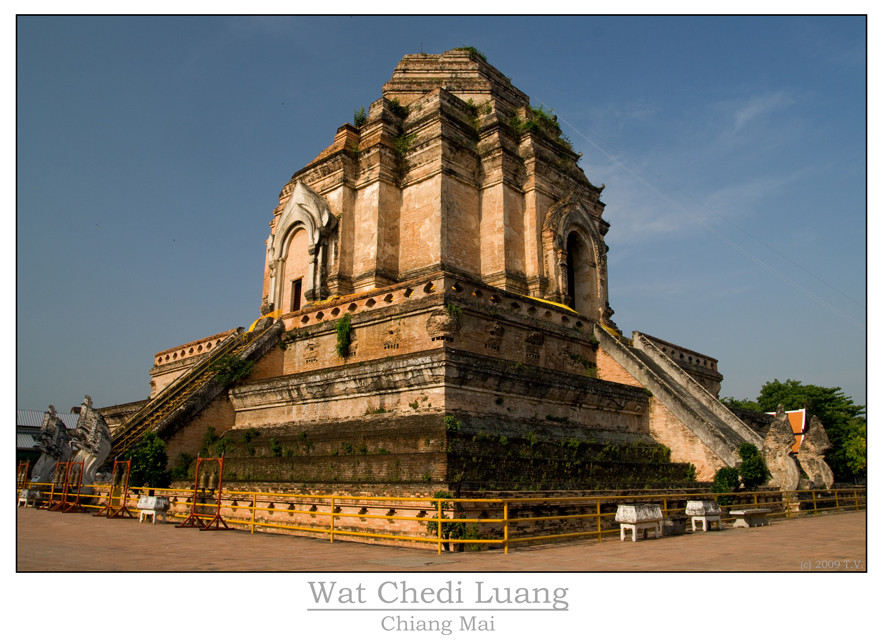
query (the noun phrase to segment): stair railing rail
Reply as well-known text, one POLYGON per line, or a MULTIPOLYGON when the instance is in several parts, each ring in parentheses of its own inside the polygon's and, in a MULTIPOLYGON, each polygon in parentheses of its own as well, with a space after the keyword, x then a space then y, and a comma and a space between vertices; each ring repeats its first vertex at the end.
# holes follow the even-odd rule
POLYGON ((244 334, 237 332, 219 344, 190 370, 173 382, 137 412, 123 423, 114 435, 114 442, 111 454, 120 454, 142 434, 135 429, 150 415, 167 402, 176 394, 205 372, 221 358, 231 352, 238 346, 244 342, 244 334))

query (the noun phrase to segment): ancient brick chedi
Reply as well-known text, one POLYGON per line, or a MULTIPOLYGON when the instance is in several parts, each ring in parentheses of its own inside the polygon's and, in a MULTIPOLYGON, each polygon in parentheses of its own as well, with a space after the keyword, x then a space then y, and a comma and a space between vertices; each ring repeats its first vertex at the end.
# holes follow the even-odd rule
POLYGON ((459 49, 439 55, 406 55, 363 117, 338 129, 332 143, 283 187, 270 223, 259 321, 247 331, 234 330, 157 353, 152 371, 153 391, 148 401, 104 409, 117 443, 132 443, 149 428, 166 438, 172 460, 181 452, 195 454, 213 438, 222 437, 229 478, 242 482, 293 483, 311 490, 382 485, 392 491, 580 488, 673 485, 709 478, 719 466, 736 463, 735 449, 743 440, 761 445, 761 438, 717 402, 721 377, 713 358, 643 334, 624 340, 613 323, 608 298, 603 192, 578 167, 578 156, 549 112, 531 107, 528 97, 473 50, 459 49), (218 384, 208 364, 229 352, 255 363, 247 377, 218 384))
POLYGON ((604 237, 609 225, 602 218, 601 190, 590 183, 576 163, 579 157, 564 138, 554 118, 530 108, 528 98, 491 66, 459 49, 440 56, 418 55, 404 57, 360 128, 346 124, 338 130, 333 144, 293 177, 283 190, 271 224, 264 289, 264 308, 293 312, 305 303, 386 286, 440 272, 459 276, 506 291, 567 304, 592 321, 609 322, 604 237))

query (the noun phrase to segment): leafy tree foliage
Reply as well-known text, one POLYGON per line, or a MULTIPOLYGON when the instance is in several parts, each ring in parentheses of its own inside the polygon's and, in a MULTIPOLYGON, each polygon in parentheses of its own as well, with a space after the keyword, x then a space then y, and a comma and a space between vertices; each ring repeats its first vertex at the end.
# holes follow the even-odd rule
POLYGON ((170 469, 170 477, 172 481, 177 481, 191 479, 194 475, 194 465, 196 461, 196 457, 186 452, 180 452, 177 457, 175 465, 170 469))
POLYGON ((740 478, 744 487, 748 492, 754 490, 765 483, 770 477, 770 473, 762 455, 756 446, 750 443, 745 443, 740 444, 739 451, 739 455, 741 459, 741 463, 738 467, 740 478))
POLYGON ((360 127, 367 123, 368 115, 363 106, 362 105, 359 109, 354 111, 354 123, 356 127, 360 127))
POLYGON ((737 408, 758 412, 763 412, 760 405, 756 401, 752 401, 747 399, 736 399, 732 397, 721 397, 720 401, 727 406, 737 408))
POLYGON ((866 429, 865 406, 855 404, 851 397, 845 395, 839 387, 830 388, 813 385, 806 385, 801 382, 787 379, 784 383, 776 379, 763 386, 756 401, 728 399, 721 399, 728 405, 745 409, 764 412, 775 412, 779 404, 790 410, 806 407, 808 416, 816 415, 822 423, 832 443, 832 449, 824 455, 837 480, 851 481, 866 468, 865 447, 865 435, 866 429))
POLYGON ((154 432, 148 432, 141 441, 129 450, 126 456, 131 459, 130 485, 137 487, 165 488, 170 484, 171 476, 167 470, 168 460, 165 442, 154 432))
MULTIPOLYGON (((742 443, 737 451, 742 462, 734 467, 724 467, 717 470, 710 490, 715 493, 728 493, 738 491, 742 485, 745 490, 750 491, 754 490, 766 482, 770 477, 770 472, 765 463, 763 456, 755 445, 748 443, 742 443)), ((719 496, 718 503, 725 505, 733 504, 733 496, 719 496)))
MULTIPOLYGON (((727 493, 734 492, 740 487, 740 475, 737 467, 723 467, 716 471, 710 490, 715 493, 727 493)), ((729 505, 733 503, 733 496, 718 496, 718 503, 724 505, 729 505)))
POLYGON ((853 428, 850 432, 845 443, 845 456, 848 466, 855 476, 859 476, 865 471, 867 464, 866 431, 866 424, 865 420, 855 419, 853 428))

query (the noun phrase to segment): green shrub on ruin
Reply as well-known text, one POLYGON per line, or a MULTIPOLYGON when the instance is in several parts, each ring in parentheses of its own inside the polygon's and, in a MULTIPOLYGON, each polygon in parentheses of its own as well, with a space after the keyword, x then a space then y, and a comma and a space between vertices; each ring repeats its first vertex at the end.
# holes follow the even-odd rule
POLYGON ((252 372, 255 362, 246 360, 235 354, 229 354, 219 359, 209 369, 214 372, 217 380, 225 385, 231 384, 248 376, 252 372))
POLYGON ((360 127, 366 124, 368 117, 366 111, 362 105, 360 108, 354 111, 354 123, 356 127, 360 127))
POLYGON ((402 119, 406 119, 407 115, 409 114, 409 110, 407 106, 401 104, 397 98, 393 98, 388 103, 390 111, 397 116, 402 119))
POLYGON ((347 313, 340 318, 335 322, 336 344, 336 353, 341 358, 345 358, 349 356, 350 351, 352 327, 351 326, 351 315, 347 313))
POLYGON ((457 50, 462 50, 467 51, 472 59, 479 59, 484 62, 488 62, 487 57, 483 52, 476 48, 472 46, 464 46, 464 45, 457 48, 457 50))
POLYGON ((456 417, 451 415, 444 416, 445 425, 447 432, 455 433, 460 431, 461 426, 460 422, 456 417))

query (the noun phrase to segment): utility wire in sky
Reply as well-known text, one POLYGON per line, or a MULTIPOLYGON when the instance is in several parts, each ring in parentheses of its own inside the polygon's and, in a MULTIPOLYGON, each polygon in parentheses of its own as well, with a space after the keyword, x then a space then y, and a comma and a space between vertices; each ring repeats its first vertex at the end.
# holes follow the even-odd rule
MULTIPOLYGON (((601 147, 570 123, 558 115, 558 119, 592 146, 631 176, 652 191, 670 203, 723 242, 765 269, 804 295, 851 323, 864 329, 865 324, 853 318, 837 307, 805 287, 789 278, 721 232, 708 224, 705 220, 692 214, 685 206, 662 191, 631 169, 616 157, 601 147)), ((751 238, 759 242, 804 271, 833 289, 850 300, 864 307, 861 303, 856 302, 849 296, 777 251, 767 245, 736 225, 720 214, 716 214, 721 218, 751 238)), ((708 211, 710 209, 680 189, 676 189, 708 211)))

